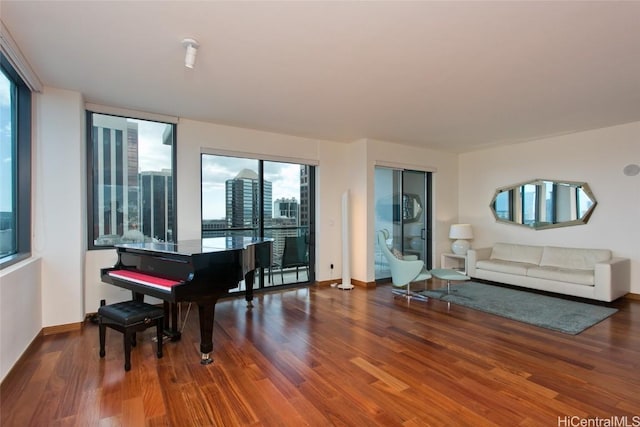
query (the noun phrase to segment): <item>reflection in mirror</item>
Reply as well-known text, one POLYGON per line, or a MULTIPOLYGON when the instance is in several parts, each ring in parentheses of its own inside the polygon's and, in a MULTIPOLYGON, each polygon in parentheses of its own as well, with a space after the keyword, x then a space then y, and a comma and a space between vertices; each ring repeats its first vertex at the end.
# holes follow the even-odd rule
POLYGON ((536 230, 574 225, 586 224, 597 203, 595 198, 587 184, 583 182, 574 182, 546 180, 539 179, 497 189, 490 206, 497 221, 525 226, 536 230))
POLYGON ((405 223, 409 223, 418 221, 421 217, 422 211, 422 204, 419 196, 415 194, 403 194, 403 220, 405 223))
POLYGON ((393 204, 386 198, 381 199, 376 203, 376 207, 379 216, 383 216, 384 212, 391 211, 393 216, 393 222, 398 223, 410 223, 420 221, 423 210, 420 196, 416 194, 405 193, 402 197, 402 204, 399 203, 399 194, 393 194, 393 204))

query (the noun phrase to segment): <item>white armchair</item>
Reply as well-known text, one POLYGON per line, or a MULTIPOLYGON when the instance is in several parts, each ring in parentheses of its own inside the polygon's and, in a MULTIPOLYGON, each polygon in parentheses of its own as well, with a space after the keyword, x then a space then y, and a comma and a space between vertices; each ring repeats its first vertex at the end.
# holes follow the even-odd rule
POLYGON ((377 232, 377 242, 381 251, 386 258, 390 266, 392 281, 394 288, 394 294, 400 294, 409 299, 413 296, 418 296, 425 298, 420 295, 412 294, 410 287, 410 283, 418 281, 425 281, 433 276, 425 269, 424 262, 411 255, 405 256, 401 259, 395 256, 389 248, 387 242, 389 235, 388 230, 384 229, 377 232))

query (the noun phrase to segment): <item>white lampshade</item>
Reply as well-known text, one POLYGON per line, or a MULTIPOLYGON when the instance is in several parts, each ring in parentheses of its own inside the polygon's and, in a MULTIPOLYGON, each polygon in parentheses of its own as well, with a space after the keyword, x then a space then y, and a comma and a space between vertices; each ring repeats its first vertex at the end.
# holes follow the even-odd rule
POLYGON ((453 224, 450 229, 449 238, 454 239, 473 239, 473 233, 472 228, 470 224, 453 224))
POLYGON ((456 239, 452 244, 452 250, 454 254, 461 255, 465 255, 470 247, 470 242, 469 244, 468 239, 473 239, 473 233, 472 228, 470 224, 453 224, 450 229, 449 238, 456 239))

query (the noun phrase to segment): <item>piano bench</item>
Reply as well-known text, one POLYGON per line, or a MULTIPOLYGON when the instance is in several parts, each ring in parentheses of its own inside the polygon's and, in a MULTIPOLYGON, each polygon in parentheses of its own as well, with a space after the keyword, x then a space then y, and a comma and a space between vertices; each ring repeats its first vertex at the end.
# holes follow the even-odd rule
POLYGON ((156 326, 157 332, 157 357, 162 358, 163 354, 162 349, 164 321, 164 312, 163 308, 134 300, 105 305, 105 300, 101 300, 98 312, 99 335, 100 345, 100 357, 105 357, 105 346, 106 326, 124 333, 125 371, 129 371, 131 368, 130 358, 131 346, 136 346, 136 332, 143 331, 152 326, 156 326))

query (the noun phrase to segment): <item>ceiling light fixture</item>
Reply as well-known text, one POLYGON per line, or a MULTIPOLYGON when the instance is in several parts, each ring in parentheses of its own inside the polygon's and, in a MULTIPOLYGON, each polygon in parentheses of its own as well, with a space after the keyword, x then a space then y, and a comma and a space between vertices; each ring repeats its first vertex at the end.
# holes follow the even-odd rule
POLYGON ((185 62, 185 67, 192 69, 194 68, 196 58, 197 50, 200 47, 197 41, 191 38, 186 38, 181 42, 186 49, 185 62))

